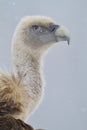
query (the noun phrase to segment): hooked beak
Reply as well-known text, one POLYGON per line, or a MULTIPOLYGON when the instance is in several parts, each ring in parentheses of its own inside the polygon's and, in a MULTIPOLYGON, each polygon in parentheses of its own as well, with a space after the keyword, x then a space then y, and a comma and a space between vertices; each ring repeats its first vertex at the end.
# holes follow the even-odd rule
POLYGON ((67 41, 68 45, 70 44, 70 34, 69 30, 65 27, 64 26, 60 26, 56 29, 55 34, 57 38, 57 41, 67 41))
POLYGON ((61 41, 67 41, 67 42, 69 46, 70 40, 70 33, 68 29, 63 26, 58 25, 54 24, 50 24, 49 28, 51 32, 54 32, 58 42, 61 41))

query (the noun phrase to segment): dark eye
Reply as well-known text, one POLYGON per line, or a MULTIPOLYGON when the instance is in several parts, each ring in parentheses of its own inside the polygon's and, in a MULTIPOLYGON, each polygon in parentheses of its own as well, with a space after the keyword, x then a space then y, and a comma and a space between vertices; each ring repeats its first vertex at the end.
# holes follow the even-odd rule
POLYGON ((38 25, 34 25, 32 26, 34 30, 36 30, 40 27, 38 25))
POLYGON ((46 33, 47 31, 47 30, 44 26, 34 25, 33 24, 32 28, 34 32, 39 33, 46 33))
POLYGON ((33 31, 37 33, 40 32, 41 32, 41 27, 37 25, 33 25, 32 27, 33 31))

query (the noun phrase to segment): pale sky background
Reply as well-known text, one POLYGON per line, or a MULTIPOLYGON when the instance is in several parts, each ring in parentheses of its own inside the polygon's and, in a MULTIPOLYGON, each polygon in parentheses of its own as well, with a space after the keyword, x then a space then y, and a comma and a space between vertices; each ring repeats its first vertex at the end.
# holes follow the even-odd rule
POLYGON ((49 52, 45 58, 44 61, 44 75, 46 83, 45 88, 45 95, 42 103, 40 106, 30 118, 28 122, 28 123, 32 124, 35 128, 43 128, 47 130, 87 130, 87 34, 87 0, 33 0, 0 0, 0 65, 4 70, 5 71, 9 69, 10 70, 12 69, 11 58, 11 42, 12 36, 16 26, 20 19, 21 18, 26 15, 42 15, 49 16, 56 20, 58 24, 64 25, 69 28, 69 29, 71 33, 71 43, 69 47, 68 46, 65 42, 60 42, 60 44, 56 44, 49 52))

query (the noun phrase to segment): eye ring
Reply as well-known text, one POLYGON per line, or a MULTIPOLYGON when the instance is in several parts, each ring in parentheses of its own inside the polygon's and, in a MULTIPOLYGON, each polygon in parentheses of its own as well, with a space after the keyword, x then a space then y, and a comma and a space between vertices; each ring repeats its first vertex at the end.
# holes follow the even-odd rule
POLYGON ((33 32, 37 33, 41 34, 39 33, 44 33, 44 34, 48 32, 47 28, 43 27, 45 26, 37 25, 32 25, 32 28, 33 32))
POLYGON ((32 26, 34 30, 36 30, 40 27, 38 25, 34 25, 32 26))

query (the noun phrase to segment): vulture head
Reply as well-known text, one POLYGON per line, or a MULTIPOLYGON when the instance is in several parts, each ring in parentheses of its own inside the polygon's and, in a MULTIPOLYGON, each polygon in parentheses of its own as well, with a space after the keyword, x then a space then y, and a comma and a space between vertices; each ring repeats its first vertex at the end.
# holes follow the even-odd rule
POLYGON ((48 17, 40 16, 28 16, 26 17, 25 17, 21 20, 16 29, 14 37, 15 39, 16 44, 22 44, 33 51, 33 52, 40 53, 45 52, 45 50, 46 50, 51 46, 56 43, 60 41, 67 41, 68 45, 69 44, 70 38, 70 34, 68 30, 68 29, 63 26, 59 25, 52 19, 48 17))

